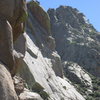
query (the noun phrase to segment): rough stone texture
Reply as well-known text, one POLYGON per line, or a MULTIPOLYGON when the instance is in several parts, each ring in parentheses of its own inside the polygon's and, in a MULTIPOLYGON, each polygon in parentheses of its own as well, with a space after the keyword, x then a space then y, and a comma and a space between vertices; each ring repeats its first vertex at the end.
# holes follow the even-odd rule
MULTIPOLYGON (((16 61, 17 57, 13 51, 14 51, 13 45, 13 41, 17 40, 18 36, 23 33, 25 25, 24 24, 26 16, 26 5, 24 0, 2 0, 4 1, 0 1, 0 48, 2 48, 5 50, 0 50, 0 61, 7 66, 10 71, 12 74, 12 75, 14 74, 15 66, 17 62, 16 61)), ((17 55, 17 52, 16 53, 17 55)))
POLYGON ((72 81, 72 82, 77 84, 81 84, 86 87, 87 87, 87 90, 92 91, 92 87, 93 89, 92 85, 92 81, 90 77, 87 72, 83 69, 81 69, 83 68, 75 63, 71 62, 66 62, 66 60, 63 64, 64 66, 64 70, 66 73, 67 78, 72 81))
POLYGON ((15 75, 16 74, 19 69, 20 71, 20 66, 19 68, 20 63, 24 57, 25 55, 26 49, 27 51, 26 40, 25 35, 26 33, 23 34, 22 33, 14 43, 14 48, 13 52, 15 60, 15 68, 13 70, 13 75, 15 75))
POLYGON ((8 21, 3 18, 1 19, 0 17, 0 49, 1 47, 0 52, 0 61, 8 67, 10 71, 12 71, 14 67, 14 63, 13 48, 12 34, 12 30, 11 26, 8 21))
POLYGON ((20 77, 19 76, 15 76, 13 77, 13 81, 14 81, 15 92, 16 91, 17 95, 18 96, 19 100, 43 100, 40 95, 36 93, 31 91, 29 89, 26 89, 26 88, 29 88, 27 87, 27 83, 25 83, 25 81, 20 77), (25 87, 26 87, 26 88, 25 87))
POLYGON ((32 1, 28 3, 28 7, 30 10, 30 11, 32 14, 43 28, 46 29, 44 31, 48 32, 50 34, 51 33, 50 24, 49 17, 45 11, 43 9, 37 2, 33 1, 32 1), (38 12, 40 13, 37 13, 38 12))
POLYGON ((13 79, 15 90, 18 96, 19 94, 20 96, 20 92, 21 94, 24 90, 24 83, 25 83, 23 79, 17 76, 14 76, 13 79))
POLYGON ((15 42, 20 35, 20 34, 24 33, 25 29, 25 23, 27 16, 27 9, 25 0, 14 0, 14 10, 15 10, 12 17, 7 20, 10 22, 10 23, 12 27, 13 33, 13 41, 15 42))
MULTIPOLYGON (((30 6, 28 10, 29 14, 29 17, 27 23, 26 33, 28 33, 25 35, 27 42, 27 51, 24 60, 21 61, 20 65, 21 69, 18 71, 18 75, 19 75, 25 80, 28 85, 29 88, 33 91, 34 91, 40 95, 43 99, 44 100, 85 100, 83 96, 79 93, 76 90, 69 82, 64 79, 63 78, 62 66, 60 57, 57 53, 54 48, 55 47, 55 43, 53 38, 52 38, 51 34, 47 33, 47 31, 44 31, 44 26, 40 25, 39 21, 38 20, 35 16, 32 16, 36 13, 30 11, 30 6), (50 42, 52 45, 48 45, 50 42), (52 43, 51 43, 51 39, 52 41, 53 39, 52 43), (49 38, 50 40, 48 40, 49 38), (53 46, 53 50, 52 48, 53 46)), ((38 12, 39 14, 39 11, 38 12)))
POLYGON ((2 15, 8 18, 13 16, 14 8, 14 0, 9 0, 11 1, 7 0, 2 0, 4 1, 1 0, 0 3, 0 15, 2 15))
POLYGON ((4 1, 0 1, 0 20, 2 18, 6 18, 4 19, 8 20, 12 27, 13 35, 14 35, 13 38, 14 42, 22 32, 23 33, 24 26, 23 21, 24 23, 26 19, 25 15, 26 17, 25 13, 26 15, 26 4, 24 0, 2 0, 4 1))
POLYGON ((30 90, 25 89, 24 90, 19 96, 19 100, 43 100, 40 96, 39 94, 32 92, 28 91, 30 90))
POLYGON ((100 43, 99 36, 100 38, 100 33, 96 31, 96 29, 86 20, 85 16, 76 9, 73 8, 68 6, 60 6, 59 8, 55 9, 49 9, 48 12, 49 15, 51 20, 52 33, 54 38, 55 38, 56 44, 56 50, 57 50, 59 55, 60 55, 62 60, 65 61, 71 61, 76 63, 81 66, 88 71, 96 76, 100 76, 100 43))
MULTIPOLYGON (((17 40, 18 36, 23 33, 25 25, 24 24, 26 16, 26 5, 24 0, 2 0, 4 1, 0 1, 0 62, 2 62, 3 64, 0 63, 0 100, 18 100, 17 96, 15 92, 13 82, 11 76, 12 75, 13 76, 18 68, 17 68, 19 64, 19 60, 24 57, 25 53, 25 40, 23 37, 22 39, 24 43, 24 48, 23 46, 24 50, 22 49, 23 52, 16 52, 13 47, 13 41, 17 40), (10 73, 6 70, 8 69, 10 72, 10 73), (10 74, 11 72, 11 75, 10 74)), ((22 51, 20 49, 16 49, 18 50, 22 51)), ((19 39, 18 41, 20 42, 19 39)), ((21 42, 20 45, 22 44, 21 42)))
POLYGON ((12 79, 10 74, 6 68, 5 69, 5 65, 3 65, 0 61, 0 100, 18 100, 16 93, 14 89, 14 87, 12 79))
POLYGON ((26 33, 23 34, 22 33, 14 43, 14 48, 16 51, 16 52, 21 54, 22 58, 24 58, 25 54, 26 49, 27 51, 26 40, 25 35, 26 33))
MULTIPOLYGON (((50 58, 45 57, 43 56, 41 51, 39 49, 34 43, 31 39, 32 38, 34 38, 34 36, 30 35, 32 37, 30 38, 27 34, 26 38, 27 36, 27 42, 28 40, 29 47, 27 47, 31 50, 28 52, 27 50, 24 60, 24 61, 21 66, 22 68, 23 69, 19 71, 20 76, 25 80, 26 80, 27 83, 30 88, 32 88, 34 83, 37 83, 41 85, 49 96, 50 98, 47 99, 54 100, 62 100, 60 99, 67 100, 71 100, 69 99, 76 100, 85 100, 75 89, 75 88, 66 81, 64 79, 60 79, 62 78, 56 76, 54 70, 52 68, 57 66, 53 66, 53 65, 50 58), (35 57, 33 56, 36 55, 35 57), (27 74, 28 72, 28 76, 27 74), (30 52, 31 51, 31 54, 30 52)), ((39 91, 40 87, 37 87, 37 88, 39 91)), ((38 90, 37 92, 38 94, 38 90)))
MULTIPOLYGON (((15 68, 14 73, 18 72, 17 73, 17 75, 22 77, 24 79, 22 79, 18 77, 14 77, 13 81, 12 81, 10 74, 6 69, 4 65, 0 63, 0 100, 18 100, 17 96, 18 96, 20 100, 85 100, 86 96, 88 96, 88 94, 86 93, 86 95, 82 94, 82 95, 76 90, 74 86, 74 82, 78 83, 87 88, 85 92, 89 91, 88 92, 88 93, 92 93, 92 82, 90 77, 86 71, 81 67, 83 67, 89 71, 93 74, 99 76, 100 72, 99 64, 99 51, 100 33, 97 32, 89 22, 85 19, 84 15, 77 10, 70 7, 62 6, 56 9, 57 10, 51 9, 50 8, 48 12, 51 20, 52 35, 51 33, 50 26, 50 21, 48 15, 39 5, 39 4, 34 1, 32 1, 27 4, 29 16, 27 21, 26 32, 23 36, 19 33, 23 31, 23 27, 22 23, 18 24, 18 27, 11 29, 11 27, 7 21, 4 24, 3 20, 5 19, 0 19, 0 32, 5 33, 5 34, 0 34, 0 40, 3 44, 2 40, 6 43, 12 43, 12 39, 10 39, 11 37, 11 32, 12 30, 15 34, 17 31, 18 35, 17 33, 14 40, 14 49, 12 48, 12 44, 7 47, 11 46, 9 50, 5 49, 4 51, 0 50, 0 54, 1 58, 6 56, 1 56, 5 51, 6 50, 12 54, 12 49, 14 54, 15 60, 15 68), (6 34, 6 30, 10 35, 6 38, 11 40, 11 41, 7 42, 5 37, 1 35, 5 35, 6 34), (1 24, 3 24, 8 25, 8 29, 3 29, 1 24), (64 78, 63 66, 66 74, 66 78, 64 78), (16 90, 17 94, 18 95, 16 95, 15 91, 16 90), (14 84, 15 85, 15 90, 14 89, 14 84), (16 37, 19 36, 19 38, 16 37)), ((12 26, 16 24, 14 23, 13 25, 13 20, 17 19, 15 18, 11 20, 9 19, 10 23, 11 21, 12 26)), ((5 46, 1 44, 0 47, 0 48, 4 48, 5 46)), ((22 1, 16 0, 17 4, 18 3, 22 1)), ((83 90, 85 88, 83 87, 79 87, 83 90)), ((9 57, 7 61, 11 60, 9 57)), ((19 10, 15 15, 17 14, 18 15, 19 10)), ((19 9, 20 5, 18 5, 19 9)), ((2 5, 1 3, 0 6, 2 5)), ((5 64, 8 65, 10 64, 5 64)))

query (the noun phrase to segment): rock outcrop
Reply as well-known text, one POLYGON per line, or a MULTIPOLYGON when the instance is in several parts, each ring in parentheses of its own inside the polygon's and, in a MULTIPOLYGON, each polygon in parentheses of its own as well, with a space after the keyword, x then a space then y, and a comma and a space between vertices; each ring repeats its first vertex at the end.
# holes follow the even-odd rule
POLYGON ((66 74, 67 78, 73 82, 78 83, 76 84, 81 84, 87 87, 88 90, 89 88, 91 92, 92 89, 92 80, 88 74, 89 73, 85 73, 87 72, 83 69, 81 69, 83 68, 75 63, 71 62, 66 62, 66 60, 63 64, 64 66, 65 76, 66 74))
MULTIPOLYGON (((21 69, 19 69, 18 74, 21 77, 25 80, 28 86, 31 90, 32 91, 38 93, 43 99, 44 100, 71 100, 69 99, 76 100, 85 100, 83 96, 79 93, 77 91, 70 83, 64 79, 63 78, 63 69, 60 57, 55 50, 55 42, 53 38, 49 32, 49 29, 48 31, 50 24, 46 30, 44 27, 45 23, 42 27, 40 20, 39 22, 38 20, 45 18, 45 19, 45 22, 50 21, 49 18, 46 18, 44 17, 49 15, 45 15, 46 14, 45 11, 42 11, 42 14, 45 16, 41 16, 41 18, 35 17, 41 12, 41 8, 43 10, 41 7, 33 2, 29 2, 28 5, 28 9, 29 17, 27 23, 26 32, 27 34, 25 35, 27 42, 27 49, 24 60, 21 61, 20 66, 21 69), (34 10, 34 5, 38 7, 38 14, 35 12, 33 12, 34 10), (33 8, 33 11, 32 10, 33 8)), ((47 25, 45 26, 47 27, 47 25)))
MULTIPOLYGON (((55 10, 56 9, 49 9, 47 14, 39 4, 33 0, 27 3, 28 18, 26 22, 26 29, 24 34, 20 34, 23 30, 23 26, 19 25, 15 29, 12 24, 14 19, 10 20, 12 23, 10 23, 7 31, 10 35, 11 32, 18 33, 15 37, 14 44, 11 37, 5 38, 2 33, 6 31, 6 28, 3 27, 2 24, 6 24, 0 18, 0 28, 4 28, 0 30, 0 40, 1 42, 0 47, 2 48, 6 47, 7 48, 3 51, 1 48, 0 53, 0 60, 2 63, 0 63, 0 100, 90 100, 91 98, 94 100, 96 99, 99 100, 100 84, 99 80, 94 76, 100 76, 99 60, 99 52, 100 52, 99 48, 100 44, 99 45, 100 34, 85 18, 83 14, 76 9, 69 7, 65 6, 61 6, 55 10), (5 65, 11 65, 3 63, 2 65, 3 61, 7 62, 11 61, 11 57, 7 55, 7 59, 2 61, 2 57, 6 57, 7 54, 4 55, 5 50, 9 53, 10 51, 13 60, 13 62, 15 58, 15 68, 12 73, 16 74, 13 78, 5 65), (12 43, 10 46, 12 46, 11 53, 9 47, 4 45, 6 43, 12 43), (10 41, 8 42, 3 39, 9 39, 10 41), (13 30, 10 30, 12 26, 13 30)), ((24 16, 21 15, 21 21, 23 21, 26 15, 24 16)), ((23 8, 27 7, 24 4, 23 8)), ((0 5, 1 9, 3 7, 0 5)), ((19 1, 16 2, 19 3, 19 1)), ((17 15, 15 18, 16 19, 17 15)))
POLYGON ((0 39, 1 45, 0 43, 0 48, 2 48, 5 50, 0 50, 0 61, 7 66, 12 75, 16 73, 14 73, 15 68, 16 60, 17 57, 13 51, 14 51, 13 45, 14 43, 20 35, 20 34, 24 33, 25 23, 27 15, 26 14, 27 10, 26 9, 26 2, 23 0, 2 0, 4 1, 0 1, 0 39))
POLYGON ((5 63, 6 67, 8 67, 11 72, 14 68, 14 64, 15 62, 13 52, 13 46, 12 37, 13 39, 12 34, 12 30, 11 26, 8 21, 2 18, 1 20, 0 18, 0 49, 1 47, 0 52, 0 60, 4 65, 5 63))
POLYGON ((65 75, 73 84, 82 95, 84 95, 85 98, 87 98, 87 100, 92 99, 98 99, 100 95, 99 92, 99 85, 97 85, 97 79, 98 81, 97 77, 94 83, 94 76, 100 77, 100 62, 99 64, 100 58, 100 41, 99 39, 100 33, 96 31, 96 30, 89 22, 84 15, 85 14, 80 13, 76 8, 74 8, 67 6, 60 6, 59 8, 55 9, 50 9, 49 8, 48 13, 50 17, 51 25, 51 30, 52 34, 55 39, 56 49, 61 58, 62 62, 63 62, 65 75), (98 89, 95 89, 93 88, 98 87, 98 89))
POLYGON ((26 5, 28 6, 28 7, 32 13, 31 12, 32 16, 36 17, 35 18, 39 23, 41 27, 42 25, 43 30, 44 28, 45 33, 49 33, 50 35, 51 31, 50 26, 51 28, 48 14, 44 11, 42 7, 40 7, 40 6, 37 2, 33 1, 32 1, 26 5), (36 12, 40 11, 39 12, 39 13, 36 12))
POLYGON ((18 100, 18 98, 14 88, 14 84, 13 83, 12 78, 9 71, 7 70, 5 65, 0 62, 0 100, 18 100))
POLYGON ((99 64, 100 58, 100 41, 99 39, 100 33, 96 31, 96 30, 89 22, 82 13, 81 14, 78 10, 68 6, 60 6, 60 7, 55 10, 56 9, 49 9, 48 12, 49 15, 51 20, 52 34, 55 39, 56 43, 56 50, 57 50, 59 55, 60 55, 62 60, 65 61, 71 61, 76 63, 81 66, 89 72, 99 77, 100 75, 100 62, 99 64))
POLYGON ((20 100, 43 100, 40 96, 39 94, 28 91, 30 90, 25 89, 19 96, 20 100))

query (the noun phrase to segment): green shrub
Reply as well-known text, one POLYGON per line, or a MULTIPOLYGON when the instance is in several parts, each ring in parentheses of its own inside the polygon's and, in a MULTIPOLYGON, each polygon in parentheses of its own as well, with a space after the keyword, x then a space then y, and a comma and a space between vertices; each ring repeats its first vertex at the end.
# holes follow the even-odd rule
POLYGON ((48 92, 43 91, 39 92, 40 96, 44 99, 42 100, 48 100, 49 96, 49 94, 47 93, 48 92))
POLYGON ((95 92, 94 95, 94 97, 100 97, 100 92, 95 92))
POLYGON ((94 91, 97 91, 98 90, 98 86, 96 85, 94 85, 93 88, 94 91))
POLYGON ((92 97, 87 97, 86 100, 94 100, 94 98, 92 97))

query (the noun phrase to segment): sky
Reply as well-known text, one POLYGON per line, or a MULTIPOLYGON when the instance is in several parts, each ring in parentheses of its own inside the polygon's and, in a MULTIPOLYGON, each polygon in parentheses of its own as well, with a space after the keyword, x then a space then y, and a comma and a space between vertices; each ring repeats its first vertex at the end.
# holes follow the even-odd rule
MULTIPOLYGON (((88 20, 89 18, 90 23, 93 24, 93 25, 97 30, 98 31, 100 32, 100 0, 38 0, 43 8, 46 10, 50 8, 56 8, 60 6, 61 5, 68 6, 72 6, 73 8, 77 8, 80 12, 84 13, 84 14, 87 18, 88 20)), ((30 0, 26 0, 28 1, 30 0)))

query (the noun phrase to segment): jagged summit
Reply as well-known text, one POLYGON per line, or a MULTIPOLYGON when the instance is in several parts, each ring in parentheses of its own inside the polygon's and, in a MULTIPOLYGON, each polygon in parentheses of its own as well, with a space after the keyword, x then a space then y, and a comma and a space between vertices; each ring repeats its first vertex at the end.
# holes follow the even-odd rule
POLYGON ((75 8, 73 8, 69 6, 61 6, 55 9, 49 9, 48 12, 49 16, 52 17, 52 21, 50 22, 54 21, 52 22, 57 21, 55 22, 59 21, 57 22, 62 22, 63 24, 66 23, 73 27, 73 28, 77 28, 78 30, 82 28, 80 28, 81 25, 85 25, 87 26, 85 27, 92 28, 96 31, 96 29, 91 25, 93 24, 90 24, 88 20, 83 13, 82 13, 75 8))

